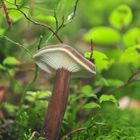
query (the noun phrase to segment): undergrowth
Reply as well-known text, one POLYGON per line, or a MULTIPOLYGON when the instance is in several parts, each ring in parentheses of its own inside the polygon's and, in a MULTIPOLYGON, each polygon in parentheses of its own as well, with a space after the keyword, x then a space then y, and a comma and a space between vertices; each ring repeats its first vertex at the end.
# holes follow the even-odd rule
MULTIPOLYGON (((117 108, 110 104, 111 105, 105 105, 100 109, 99 110, 95 109, 91 110, 91 112, 87 114, 85 113, 83 114, 83 118, 82 120, 78 120, 78 114, 76 113, 72 115, 69 115, 70 111, 67 116, 70 116, 65 118, 62 129, 61 134, 61 138, 62 136, 66 136, 64 140, 139 140, 140 138, 140 116, 139 118, 140 113, 138 112, 126 109, 125 110, 121 110, 117 108), (77 131, 79 128, 84 130, 77 131), (70 132, 72 132, 72 134, 67 134, 70 132)), ((13 122, 9 120, 6 121, 0 120, 1 125, 4 129, 0 128, 0 140, 29 140, 29 139, 34 131, 39 131, 41 128, 43 121, 44 115, 43 111, 40 110, 36 111, 36 110, 32 108, 28 108, 28 111, 23 110, 19 116, 16 122, 13 122)), ((31 140, 39 140, 43 139, 38 134, 31 140)), ((74 107, 73 110, 74 112, 74 107)))
POLYGON ((89 117, 87 117, 87 119, 88 121, 83 124, 83 127, 87 128, 86 130, 80 131, 76 133, 75 133, 66 139, 67 140, 139 140, 140 138, 140 116, 139 118, 140 113, 131 110, 125 109, 127 110, 120 110, 111 106, 107 106, 103 108, 95 115, 94 113, 90 113, 89 117))

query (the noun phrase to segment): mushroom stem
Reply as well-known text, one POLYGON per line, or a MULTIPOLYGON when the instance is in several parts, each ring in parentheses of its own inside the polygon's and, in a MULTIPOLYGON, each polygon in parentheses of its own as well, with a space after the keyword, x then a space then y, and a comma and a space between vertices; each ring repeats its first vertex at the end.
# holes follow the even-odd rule
POLYGON ((58 69, 56 73, 56 82, 53 90, 52 95, 49 102, 48 111, 45 119, 45 123, 44 127, 42 131, 42 135, 48 140, 57 140, 59 135, 59 133, 63 119, 67 103, 68 99, 68 88, 70 76, 70 72, 64 69, 58 69))

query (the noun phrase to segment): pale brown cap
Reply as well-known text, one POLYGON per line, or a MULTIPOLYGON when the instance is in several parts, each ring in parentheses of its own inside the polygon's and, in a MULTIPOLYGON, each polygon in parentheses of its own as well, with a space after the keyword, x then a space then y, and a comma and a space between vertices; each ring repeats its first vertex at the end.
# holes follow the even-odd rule
POLYGON ((33 57, 35 61, 36 64, 43 70, 51 74, 55 74, 56 70, 60 69, 62 68, 67 70, 71 72, 72 74, 72 75, 80 77, 86 77, 90 75, 91 76, 92 74, 96 74, 96 69, 95 64, 94 64, 81 55, 78 51, 71 47, 65 44, 58 44, 56 45, 51 45, 42 49, 38 50, 38 51, 33 57))

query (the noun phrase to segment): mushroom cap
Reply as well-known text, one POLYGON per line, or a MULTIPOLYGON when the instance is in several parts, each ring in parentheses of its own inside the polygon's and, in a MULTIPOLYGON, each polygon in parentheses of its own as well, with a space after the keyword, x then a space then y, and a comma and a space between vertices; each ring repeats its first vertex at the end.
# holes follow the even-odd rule
POLYGON ((54 75, 57 72, 55 71, 62 68, 67 70, 72 73, 72 75, 76 76, 77 77, 84 77, 91 76, 91 75, 96 73, 96 68, 94 64, 81 55, 78 51, 71 47, 65 44, 59 44, 55 45, 51 45, 47 47, 45 47, 39 50, 38 51, 37 53, 33 55, 33 59, 34 59, 36 64, 43 70, 49 73, 50 74, 54 75))

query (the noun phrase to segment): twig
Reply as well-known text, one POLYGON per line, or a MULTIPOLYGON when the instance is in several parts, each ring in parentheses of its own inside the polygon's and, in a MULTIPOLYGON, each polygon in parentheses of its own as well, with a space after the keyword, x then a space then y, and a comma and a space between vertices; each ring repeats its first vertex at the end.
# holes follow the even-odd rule
POLYGON ((64 17, 63 15, 62 20, 62 21, 59 27, 58 26, 58 20, 56 14, 56 12, 54 16, 54 17, 56 21, 56 28, 57 26, 55 33, 56 34, 58 34, 59 30, 65 26, 66 26, 66 24, 70 23, 74 18, 76 14, 77 8, 77 7, 79 0, 76 0, 75 2, 74 9, 70 18, 71 19, 67 19, 69 20, 65 22, 64 17))
MULTIPOLYGON (((39 69, 37 65, 35 63, 34 74, 32 80, 25 88, 21 97, 21 99, 19 105, 19 111, 20 109, 21 108, 24 101, 25 96, 27 91, 31 89, 35 82, 38 76, 38 69, 39 69)), ((41 34, 40 38, 37 48, 39 51, 41 44, 41 42, 43 37, 41 34)))
MULTIPOLYGON (((26 92, 31 89, 36 80, 38 76, 38 66, 35 64, 34 74, 31 82, 27 85, 23 91, 22 96, 21 94, 21 98, 19 104, 19 111, 20 111, 21 108, 25 98, 26 92)), ((18 113, 19 113, 19 112, 18 112, 18 113)))
POLYGON ((56 13, 56 8, 54 11, 54 16, 56 24, 56 31, 58 28, 58 19, 56 13))
POLYGON ((40 35, 38 44, 37 49, 39 50, 41 48, 41 44, 43 37, 44 36, 40 35))
POLYGON ((77 7, 79 0, 76 0, 74 7, 73 14, 74 15, 72 15, 70 20, 71 20, 75 17, 77 9, 77 7))
POLYGON ((73 12, 70 18, 67 22, 64 23, 64 26, 69 23, 73 20, 76 14, 78 4, 79 0, 76 0, 75 3, 74 7, 73 12))
MULTIPOLYGON (((40 7, 35 7, 35 8, 46 12, 50 12, 52 13, 55 12, 51 9, 48 9, 40 7)), ((11 2, 7 0, 5 0, 6 2, 10 4, 15 6, 15 3, 11 2)), ((28 6, 23 6, 22 4, 22 8, 29 9, 31 8, 28 6)), ((21 6, 19 4, 16 5, 21 6)))
POLYGON ((68 137, 69 137, 74 134, 80 132, 78 131, 83 131, 88 129, 86 128, 79 128, 77 129, 72 131, 63 136, 60 140, 64 140, 68 137))
POLYGON ((28 140, 34 140, 32 139, 36 136, 34 135, 41 135, 36 131, 34 131, 31 136, 28 140))
POLYGON ((140 69, 138 70, 132 74, 124 84, 124 86, 126 86, 136 80, 138 76, 140 73, 140 69))
POLYGON ((51 38, 52 38, 53 34, 52 32, 49 36, 49 38, 48 36, 45 42, 45 44, 46 46, 51 38))
POLYGON ((11 8, 11 10, 16 10, 23 14, 24 17, 29 21, 36 25, 38 25, 46 28, 55 35, 58 40, 62 43, 63 43, 63 42, 59 36, 54 32, 56 31, 53 31, 53 30, 49 25, 41 23, 38 22, 33 20, 27 16, 25 12, 24 12, 20 9, 19 8, 17 4, 17 1, 15 0, 15 4, 16 8, 11 8))
POLYGON ((11 20, 8 13, 8 10, 5 4, 5 0, 1 0, 3 9, 5 13, 6 19, 9 26, 10 28, 11 24, 11 20))
POLYGON ((110 90, 105 93, 107 94, 111 94, 109 93, 115 92, 127 86, 133 82, 137 80, 137 78, 140 73, 140 69, 139 69, 131 75, 126 82, 125 82, 121 85, 116 88, 110 90))
POLYGON ((38 25, 46 28, 53 33, 60 42, 63 43, 63 42, 57 34, 53 31, 51 27, 45 24, 41 23, 40 23, 29 18, 24 12, 19 9, 14 9, 17 10, 23 14, 25 18, 36 25, 38 25))
POLYGON ((14 41, 8 37, 3 35, 0 35, 0 39, 2 37, 6 39, 8 41, 18 46, 26 51, 28 55, 32 58, 32 53, 25 47, 21 44, 17 42, 14 41))
MULTIPOLYGON (((15 3, 11 2, 12 1, 5 0, 6 2, 7 3, 11 5, 15 6, 15 3)), ((29 7, 27 6, 23 6, 23 8, 29 9, 29 7)), ((21 5, 16 4, 19 6, 21 5)))
POLYGON ((84 128, 79 128, 72 131, 71 131, 62 137, 60 140, 64 140, 68 137, 72 136, 74 134, 80 132, 78 131, 83 131, 88 130, 94 127, 96 128, 96 125, 107 125, 105 123, 101 123, 95 122, 95 123, 86 128, 82 127, 84 128))
POLYGON ((94 62, 93 55, 93 49, 94 47, 92 39, 91 42, 91 54, 89 60, 92 62, 94 62))
POLYGON ((64 15, 62 18, 62 21, 60 25, 55 32, 57 35, 59 31, 64 25, 64 15))

